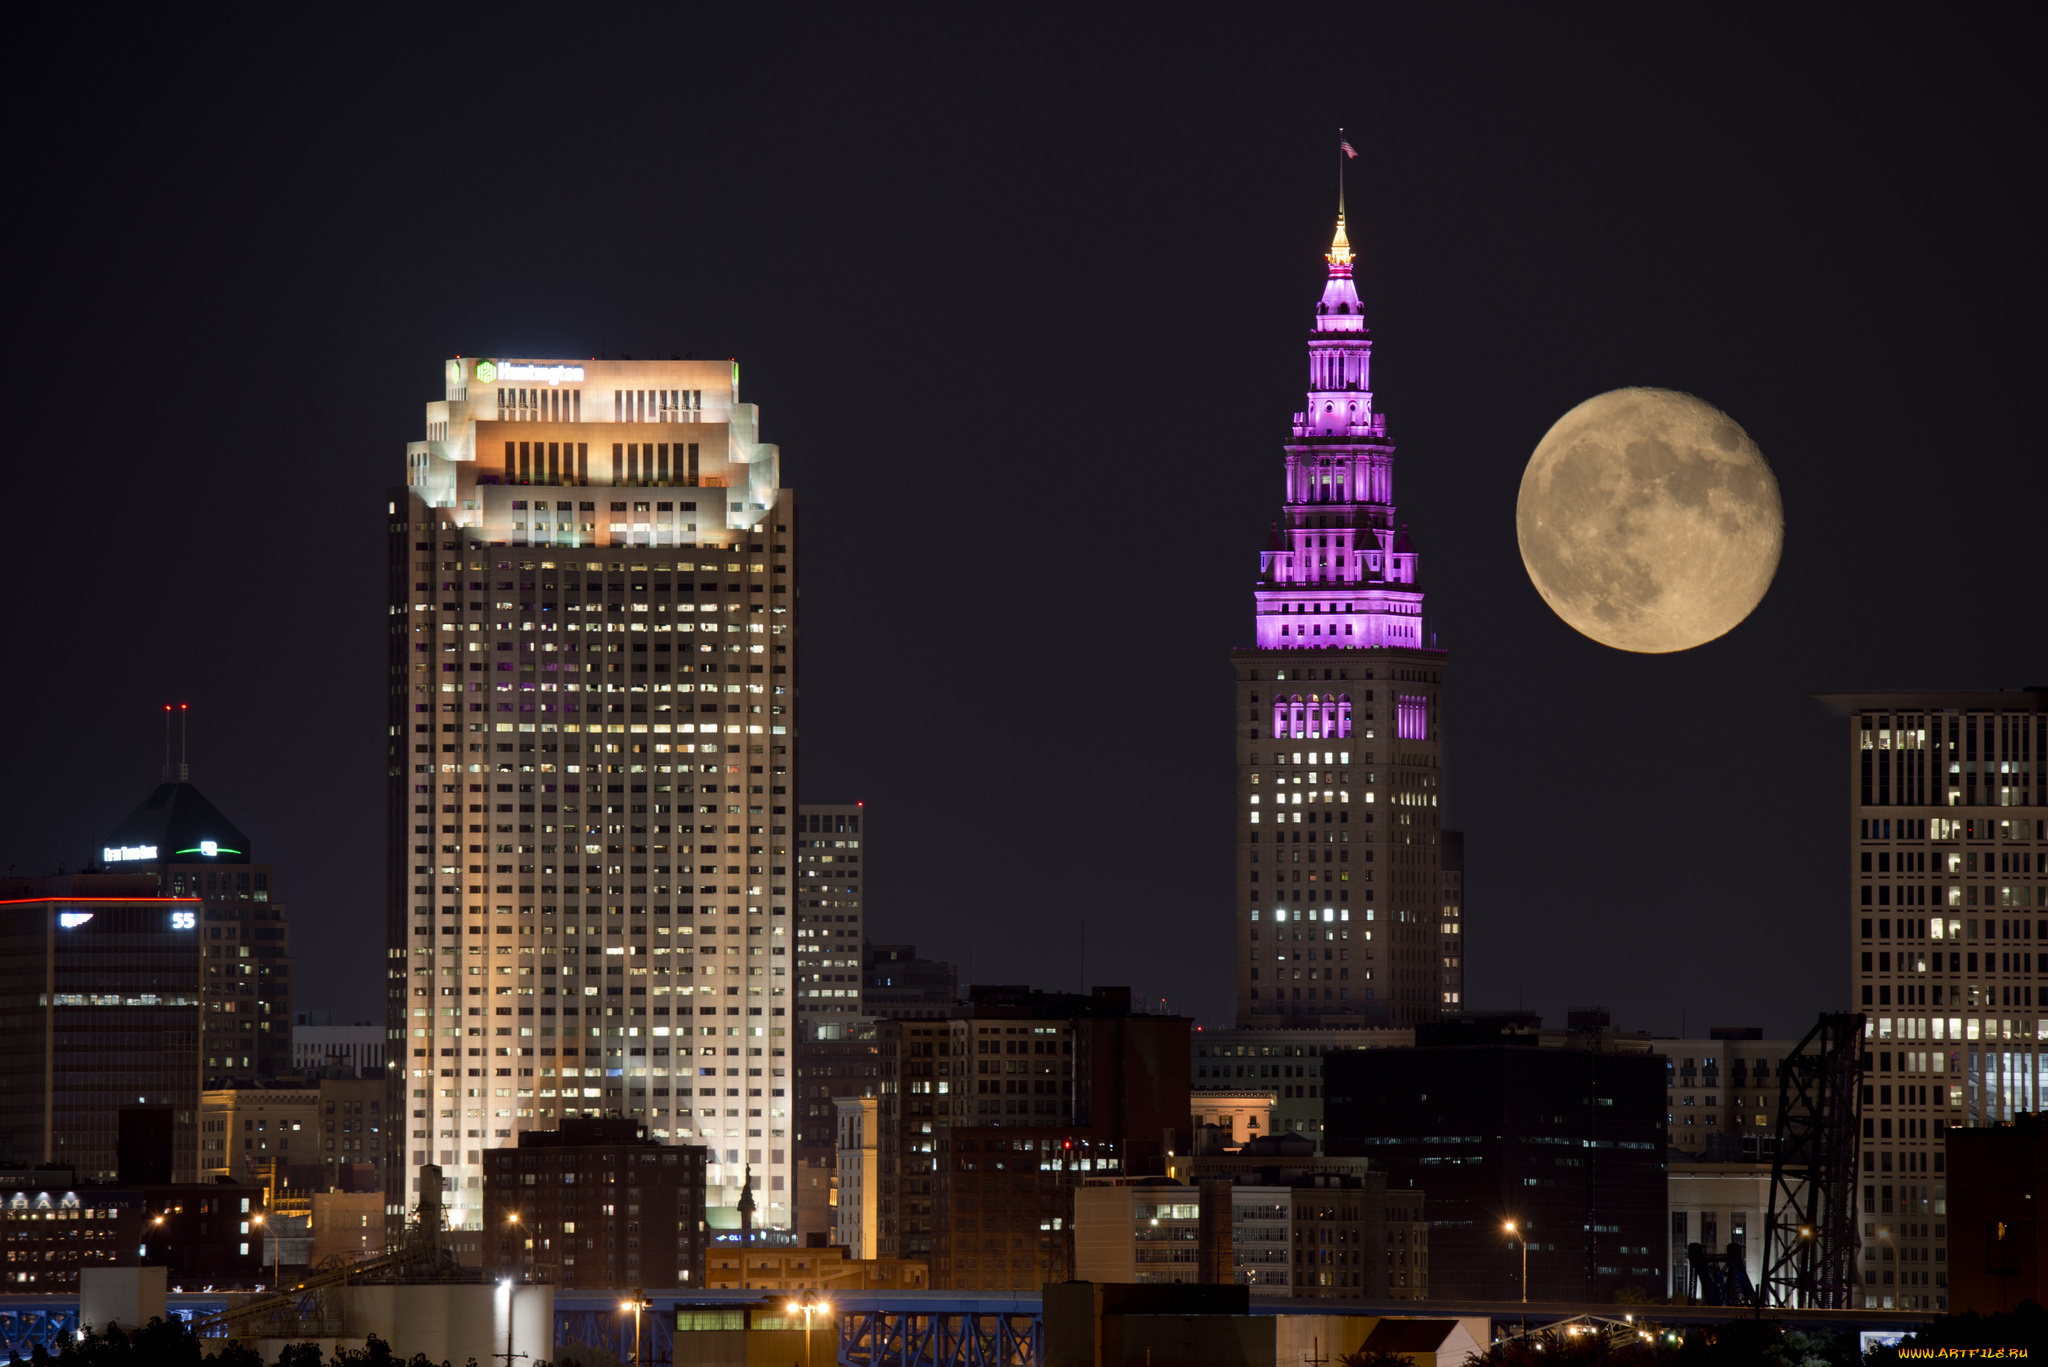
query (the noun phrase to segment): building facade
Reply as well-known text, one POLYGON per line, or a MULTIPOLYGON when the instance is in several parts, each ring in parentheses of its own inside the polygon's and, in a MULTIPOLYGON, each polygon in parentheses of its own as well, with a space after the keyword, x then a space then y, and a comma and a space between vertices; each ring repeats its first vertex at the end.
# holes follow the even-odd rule
POLYGON ((802 804, 798 806, 796 845, 798 918, 797 943, 798 1019, 802 1021, 849 1021, 862 1016, 862 962, 864 935, 863 852, 863 804, 802 804))
POLYGON ((1444 1011, 1454 1013, 1464 1010, 1464 833, 1460 831, 1442 831, 1442 847, 1443 905, 1440 923, 1443 980, 1441 1002, 1444 1011))
POLYGON ((1324 1133, 1324 1059, 1339 1050, 1411 1047, 1416 1042, 1413 1029, 1377 1029, 1354 1024, 1302 1029, 1262 1028, 1195 1032, 1190 1038, 1193 1111, 1200 1116, 1247 1087, 1270 1092, 1273 1098, 1264 1133, 1302 1135, 1321 1151, 1324 1133))
POLYGON ((206 1086, 230 1086, 285 1076, 291 1071, 292 967, 289 924, 269 867, 254 860, 249 839, 189 782, 189 771, 181 764, 177 781, 167 777, 107 839, 101 852, 103 866, 111 872, 155 877, 158 895, 200 899, 200 934, 205 941, 206 1021, 200 1049, 206 1086))
POLYGON ((865 944, 864 949, 864 1002, 871 1015, 878 1019, 941 1019, 953 1014, 959 998, 957 966, 947 962, 918 958, 913 944, 865 944))
POLYGON ((836 1097, 833 1102, 837 1121, 836 1179, 833 1209, 835 1220, 833 1243, 846 1249, 850 1258, 869 1259, 878 1256, 880 1169, 879 1128, 879 1102, 875 1097, 836 1097))
POLYGON ((1598 1047, 1541 1047, 1534 1036, 1515 1037, 1463 1025, 1425 1027, 1413 1049, 1346 1051, 1326 1059, 1327 1153, 1367 1158, 1395 1184, 1425 1191, 1431 1227, 1430 1292, 1447 1299, 1518 1301, 1523 1290, 1518 1237, 1528 1237, 1527 1292, 1530 1300, 1606 1303, 1625 1285, 1653 1294, 1666 1283, 1667 1233, 1664 1060, 1646 1052, 1617 1052, 1598 1047))
POLYGON ((1949 1310, 1949 1254, 1970 1249, 1975 1232, 1950 1237, 1947 1132, 2005 1123, 2048 1104, 2048 834, 2048 689, 1995 692, 1882 692, 1821 695, 1847 719, 1849 1006, 1868 1018, 1862 1104, 1860 1291, 1865 1308, 1949 1310))
POLYGON ((201 1084, 201 1040, 207 1036, 199 900, 157 897, 153 877, 73 875, 0 884, 0 1026, 10 1044, 0 1055, 0 1135, 8 1161, 27 1164, 58 1163, 77 1170, 85 1180, 111 1180, 118 1172, 119 1108, 125 1103, 169 1107, 174 1115, 172 1176, 190 1182, 197 1174, 196 1118, 201 1084))
POLYGON ((1231 651, 1237 694, 1237 1024, 1287 1026, 1356 1022, 1401 1027, 1438 1016, 1442 992, 1442 680, 1447 657, 1425 624, 1416 550, 1392 498, 1393 447, 1370 385, 1371 339, 1352 278, 1353 263, 1341 206, 1325 286, 1309 341, 1310 391, 1285 448, 1283 515, 1262 552, 1255 598, 1255 646, 1231 651))
POLYGON ((790 1226, 794 799, 796 784, 796 505, 729 361, 527 361, 463 358, 446 362, 444 397, 426 405, 423 439, 407 444, 405 484, 389 495, 388 949, 392 1111, 405 1113, 403 1161, 392 1166, 387 1211, 394 1233, 416 1198, 419 1166, 442 1165, 453 1228, 480 1230, 485 1153, 572 1118, 615 1117, 646 1125, 655 1140, 705 1146, 715 1222, 733 1223, 744 1169, 753 1167, 764 1228, 790 1226))
POLYGON ((269 1282, 262 1190, 239 1184, 191 1184, 87 1183, 61 1164, 38 1168, 0 1167, 0 1281, 10 1294, 77 1294, 81 1269, 162 1266, 171 1291, 259 1290, 269 1282))
POLYGON ((485 1192, 485 1267, 501 1276, 550 1281, 560 1289, 610 1290, 638 1286, 704 1286, 707 1269, 706 1177, 708 1150, 698 1145, 657 1144, 640 1122, 612 1119, 570 1119, 557 1129, 522 1131, 516 1149, 500 1147, 489 1154, 485 1192))
POLYGON ((1226 1181, 1232 1184, 1232 1243, 1235 1280, 1250 1287, 1254 1296, 1308 1299, 1427 1299, 1429 1237, 1423 1213, 1425 1194, 1419 1187, 1392 1182, 1367 1159, 1321 1157, 1300 1134, 1262 1137, 1235 1152, 1174 1156, 1166 1164, 1168 1175, 1194 1190, 1206 1182, 1226 1181))
POLYGON ((930 1260, 934 1287, 1028 1289, 1072 1275, 1072 1192, 1086 1176, 1161 1172, 1169 1136, 1188 1127, 1187 1018, 1134 1013, 1128 988, 1097 988, 1090 994, 1041 992, 1022 987, 979 986, 951 1020, 905 1019, 881 1022, 879 1249, 882 1256, 930 1260))
POLYGON ((321 1013, 300 1012, 295 1015, 291 1033, 293 1071, 303 1074, 361 1075, 384 1066, 388 1037, 387 1027, 361 1022, 351 1025, 334 1025, 321 1013))

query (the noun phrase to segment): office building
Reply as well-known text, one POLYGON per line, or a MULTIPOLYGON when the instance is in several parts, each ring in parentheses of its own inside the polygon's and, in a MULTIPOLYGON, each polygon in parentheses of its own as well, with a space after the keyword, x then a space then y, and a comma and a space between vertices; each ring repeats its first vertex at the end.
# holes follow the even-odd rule
POLYGON ((1464 833, 1460 831, 1442 831, 1442 849, 1443 905, 1440 920, 1442 971, 1441 1005, 1444 1011, 1454 1013, 1464 1010, 1464 833))
POLYGON ((0 1061, 0 1141, 14 1161, 65 1163, 87 1180, 111 1180, 117 1169, 117 1112, 123 1104, 171 1108, 171 1179, 192 1182, 198 1171, 196 1117, 203 1086, 251 1085, 289 1070, 291 967, 289 929, 268 866, 254 863, 247 838, 187 781, 162 783, 104 842, 95 872, 0 881, 0 1024, 14 1045, 0 1061))
POLYGON ((479 1231, 485 1154, 573 1118, 616 1118, 646 1126, 654 1140, 706 1148, 713 1223, 734 1224, 743 1171, 752 1166, 763 1228, 791 1225, 794 885, 791 846, 796 782, 796 510, 755 408, 738 400, 738 367, 729 361, 459 359, 446 362, 444 396, 426 406, 422 439, 407 444, 405 485, 389 495, 388 941, 392 984, 390 1107, 406 1114, 404 1160, 392 1166, 387 1213, 395 1230, 414 1200, 420 1165, 444 1168, 451 1225, 479 1231))
MULTIPOLYGON (((1950 1263, 1952 1282, 1949 1293, 1957 1313, 1991 1314, 2014 1311, 2027 1300, 2041 1305, 2048 1287, 2048 1228, 2038 1211, 2048 1173, 2048 1120, 2038 1113, 2016 1115, 2011 1121, 1952 1131, 1947 1138, 1951 1175, 1951 1221, 1959 1232, 1950 1263)), ((1879 1241, 1890 1242, 1899 1234, 1895 1225, 1879 1224, 1879 1241)))
POLYGON ((838 1108, 844 1101, 876 1098, 882 1084, 878 1023, 871 1019, 826 1019, 800 1022, 797 1048, 798 1084, 794 1120, 797 1148, 797 1170, 795 1176, 795 1232, 802 1247, 824 1246, 836 1241, 841 1134, 838 1108))
POLYGON ((1250 1287, 1254 1296, 1306 1299, 1426 1299, 1428 1295, 1428 1229, 1423 1214, 1425 1193, 1418 1187, 1390 1182, 1368 1159, 1320 1157, 1304 1136, 1287 1134, 1261 1137, 1232 1152, 1219 1149, 1168 1157, 1167 1176, 1193 1190, 1218 1181, 1230 1183, 1234 1279, 1250 1287))
MULTIPOLYGON (((1682 1160, 1771 1163, 1775 1143, 1780 1079, 1784 1062, 1797 1046, 1797 1041, 1764 1039, 1762 1029, 1754 1027, 1715 1027, 1706 1039, 1652 1039, 1648 1047, 1665 1057, 1667 1068, 1667 1141, 1674 1162, 1682 1160)), ((1608 1035, 1610 1048, 1643 1037, 1608 1035)))
POLYGON ((388 1088, 382 1076, 369 1078, 325 1078, 312 1082, 204 1091, 200 1100, 200 1180, 228 1180, 269 1183, 281 1189, 311 1193, 381 1190, 387 1156, 398 1148, 392 1127, 385 1122, 388 1088))
POLYGON ((833 1205, 835 1244, 845 1247, 852 1258, 869 1259, 878 1255, 880 1172, 880 1119, 878 1099, 869 1095, 834 1098, 837 1121, 836 1179, 833 1205))
POLYGON ((568 1119, 558 1129, 521 1131, 517 1149, 500 1147, 488 1153, 484 1194, 486 1268, 501 1277, 550 1281, 560 1289, 607 1290, 637 1286, 705 1286, 707 1150, 703 1146, 657 1144, 643 1123, 614 1119, 568 1119))
POLYGON ((1324 1134, 1323 1059, 1338 1050, 1410 1047, 1416 1042, 1413 1029, 1376 1029, 1354 1024, 1278 1030, 1267 1028, 1196 1031, 1190 1038, 1193 1111, 1200 1117, 1248 1088, 1271 1092, 1273 1106, 1263 1122, 1267 1134, 1299 1134, 1321 1149, 1324 1134))
POLYGON ((1072 1275, 1072 1192, 1087 1175, 1159 1173, 1169 1136, 1188 1127, 1187 1018, 1133 1013, 1128 988, 1098 988, 1089 994, 1051 993, 1010 986, 977 986, 955 1018, 886 1020, 879 1028, 884 1085, 878 1096, 880 1256, 930 1261, 934 1286, 1027 1289, 1072 1275))
POLYGON ((254 861, 250 840, 189 782, 182 764, 176 782, 167 777, 103 843, 102 864, 111 873, 154 876, 159 896, 197 898, 201 903, 201 934, 206 943, 206 978, 210 1000, 200 1049, 206 1086, 228 1086, 287 1075, 291 1068, 290 1037, 292 971, 289 924, 269 866, 254 861))
POLYGON ((1527 1298, 1542 1301, 1606 1302, 1628 1284, 1653 1294, 1666 1283, 1665 1061, 1647 1052, 1619 1052, 1589 1044, 1541 1047, 1537 1036, 1483 1021, 1420 1026, 1416 1048, 1345 1051, 1325 1058, 1326 1153, 1367 1158, 1395 1184, 1425 1191, 1431 1225, 1430 1290, 1439 1299, 1512 1301, 1522 1299, 1519 1236, 1528 1235, 1527 1298))
POLYGON ((363 1022, 347 1025, 335 1025, 322 1013, 299 1012, 295 1016, 291 1031, 292 1070, 302 1076, 312 1074, 363 1076, 384 1066, 387 1041, 386 1027, 363 1022))
POLYGON ((802 804, 798 805, 796 846, 798 918, 797 947, 798 1020, 806 1021, 846 1021, 861 1017, 862 960, 864 937, 863 853, 863 804, 843 805, 802 804))
POLYGON ((834 1236, 833 1191, 837 1176, 835 1096, 848 1095, 872 1094, 875 1050, 874 1021, 863 1016, 865 808, 863 804, 799 804, 796 820, 797 929, 796 954, 797 1027, 796 1040, 795 1170, 791 1179, 794 1230, 804 1246, 824 1247, 834 1236))
POLYGON ((172 1291, 257 1290, 268 1282, 262 1190, 242 1184, 165 1184, 125 1181, 87 1182, 61 1163, 32 1168, 0 1164, 0 1282, 11 1295, 77 1295, 81 1269, 144 1266, 166 1268, 166 1284, 172 1291))
POLYGON ((958 1003, 958 970, 954 964, 918 958, 913 944, 867 944, 864 949, 864 1003, 870 1015, 878 1019, 941 1019, 951 1015, 958 1003))
POLYGON ((2048 1105, 2048 832, 2048 688, 2015 691, 1835 693, 1819 698, 1846 717, 1848 1003, 1867 1017, 1861 1151, 1858 1286, 1864 1308, 1947 1310, 1949 1251, 1966 1249, 1975 1232, 1950 1234, 1947 1132, 2003 1123, 2048 1105))
POLYGON ((1658 1294, 1679 1298, 1705 1299, 1708 1290, 1691 1272, 1688 1249, 1696 1243, 1706 1255, 1740 1254, 1750 1288, 1762 1286, 1765 1237, 1773 1170, 1771 1161, 1711 1161, 1691 1159, 1674 1151, 1669 1164, 1667 1202, 1670 1233, 1669 1286, 1658 1294))
POLYGON ((1237 1024, 1242 1027, 1360 1023, 1400 1028, 1438 1017, 1442 992, 1442 683, 1447 657, 1425 622, 1416 548, 1392 498, 1393 446, 1370 384, 1371 339, 1352 278, 1353 262, 1341 206, 1326 281, 1309 340, 1310 390, 1285 449, 1283 514, 1260 556, 1253 646, 1230 652, 1237 692, 1237 1024))

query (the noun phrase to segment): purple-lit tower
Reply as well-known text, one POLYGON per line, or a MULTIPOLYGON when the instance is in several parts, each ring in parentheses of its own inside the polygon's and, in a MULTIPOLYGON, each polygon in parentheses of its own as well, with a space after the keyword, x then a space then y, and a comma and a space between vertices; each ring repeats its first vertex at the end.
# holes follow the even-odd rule
POLYGON ((1441 971, 1441 684, 1446 656, 1425 626, 1416 552, 1392 500, 1393 453, 1384 415, 1374 411, 1370 372, 1372 341, 1352 277, 1352 259, 1341 204, 1325 284, 1309 341, 1310 385, 1306 410, 1295 414, 1285 462, 1285 504, 1261 557, 1255 597, 1256 647, 1231 652, 1238 692, 1238 1023, 1243 1026, 1413 1025, 1455 1007, 1441 971))

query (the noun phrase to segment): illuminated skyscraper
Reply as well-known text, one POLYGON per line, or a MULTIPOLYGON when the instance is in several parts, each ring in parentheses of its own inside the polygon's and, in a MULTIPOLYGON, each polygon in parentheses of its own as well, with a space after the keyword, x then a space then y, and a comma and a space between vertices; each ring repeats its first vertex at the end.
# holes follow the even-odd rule
POLYGON ((660 1142, 706 1145, 712 1223, 730 1221, 749 1164, 762 1226, 790 1225, 793 988, 791 844, 795 786, 795 503, 729 361, 455 361, 446 362, 444 399, 427 404, 424 439, 408 443, 406 484, 389 501, 389 946, 392 1103, 405 1154, 392 1164, 387 1213, 395 1221, 414 1203, 419 1165, 441 1164, 457 1229, 480 1230, 484 1151, 573 1117, 637 1120, 660 1142))
POLYGON ((1393 447, 1370 385, 1371 337, 1352 278, 1352 259, 1341 205, 1325 285, 1309 341, 1310 391, 1285 449, 1283 514, 1262 553, 1255 602, 1256 647, 1231 652, 1238 693, 1238 1020, 1241 1025, 1410 1024, 1437 1016, 1442 995, 1441 686, 1446 657, 1424 623, 1417 554, 1392 500, 1393 447))
POLYGON ((2048 1105, 2048 812, 2048 690, 1828 693, 1819 699, 1847 716, 1850 1007, 1867 1018, 1861 1117, 1856 1303, 1862 1308, 1947 1310, 1949 1265, 1980 1254, 1980 1230, 1949 1230, 1947 1131, 2001 1125, 2048 1105))

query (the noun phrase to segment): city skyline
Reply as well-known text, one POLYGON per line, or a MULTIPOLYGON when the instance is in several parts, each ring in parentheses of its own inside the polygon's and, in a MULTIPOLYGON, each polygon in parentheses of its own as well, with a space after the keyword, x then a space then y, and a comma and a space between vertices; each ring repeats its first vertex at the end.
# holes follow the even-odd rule
MULTIPOLYGON (((258 77, 266 102, 308 116, 209 131, 207 95, 172 101, 112 153, 141 167, 37 221, 27 336, 102 360, 63 368, 30 433, 69 454, 75 418, 180 395, 154 450, 117 442, 25 470, 30 507, 84 507, 89 533, 53 518, 28 533, 24 639, 64 643, 118 611, 121 666, 10 689, 22 773, 6 809, 19 873, 78 865, 157 776, 164 700, 192 703, 192 775, 291 884, 300 1008, 377 1018, 378 792, 378 529, 390 442, 446 354, 741 357, 810 508, 809 578, 807 802, 860 800, 923 845, 871 868, 868 934, 960 963, 965 977, 1073 989, 1085 974, 1227 1025, 1231 894, 1223 650, 1244 644, 1245 567, 1272 518, 1276 418, 1298 402, 1299 310, 1327 243, 1338 125, 1359 148, 1348 203, 1362 291, 1396 401, 1405 505, 1427 510, 1431 612, 1454 645, 1444 823, 1469 833, 1469 1007, 1607 1005, 1627 1028, 1754 1024, 1796 1038, 1819 1008, 1841 1005, 1839 721, 1807 694, 1833 688, 2009 689, 2043 681, 2028 512, 2039 500, 2019 404, 2026 297, 2004 159, 2016 142, 1997 95, 1936 78, 1894 98, 1903 52, 1879 48, 1873 75, 1808 68, 1830 36, 1796 29, 1768 60, 1708 33, 1666 82, 1621 63, 1627 127, 1594 98, 1560 104, 1508 21, 1469 52, 1412 15, 1373 20, 1373 89, 1264 100, 1292 87, 1292 39, 1247 47, 1239 99, 1205 111, 1194 90, 1225 61, 1203 48, 1178 80, 1152 71, 980 150, 930 126, 992 124, 1022 88, 1022 68, 934 78, 947 120, 884 101, 814 134, 847 91, 818 34, 784 58, 816 88, 763 110, 705 102, 690 183, 750 185, 738 198, 662 188, 588 257, 489 227, 473 251, 370 204, 407 202, 416 110, 366 114, 317 74, 303 95, 258 77), (1522 462, 1550 421, 1590 394, 1631 382, 1697 391, 1746 425, 1783 480, 1787 558, 1759 613, 1724 640, 1671 660, 1604 653, 1548 617, 1517 564, 1510 513, 1522 462), (1115 524, 1131 454, 1151 464, 1172 568, 1089 641, 1081 688, 1162 699, 1146 723, 1072 754, 1035 642, 1067 644, 1104 585, 1087 529, 1115 524), (319 176, 251 187, 231 169, 287 129, 364 194, 336 202, 319 176), (172 215, 144 236, 109 238, 114 193, 248 207, 246 216, 172 215), (947 203, 927 177, 961 155, 1012 162, 947 203), (811 138, 817 154, 784 184, 743 170, 811 138), (1965 593, 1903 551, 1918 539, 1957 559, 1965 593), (1726 70, 1744 72, 1743 98, 1699 115, 1726 70), (1902 621, 1932 626, 1942 650, 1906 652, 1902 621), (879 642, 916 641, 916 665, 880 664, 879 642), (1093 232, 1065 230, 1065 202, 1094 204, 1093 232), (1147 98, 1164 93, 1181 126, 1164 131, 1147 98)), ((108 60, 154 91, 157 48, 223 61, 235 39, 207 30, 122 35, 108 60)), ((1537 52, 1588 76, 1647 35, 1566 57, 1562 35, 1528 34, 1537 52)), ((455 187, 456 219, 492 224, 495 175, 455 187)), ((541 132, 536 157, 573 163, 579 139, 541 132)))

